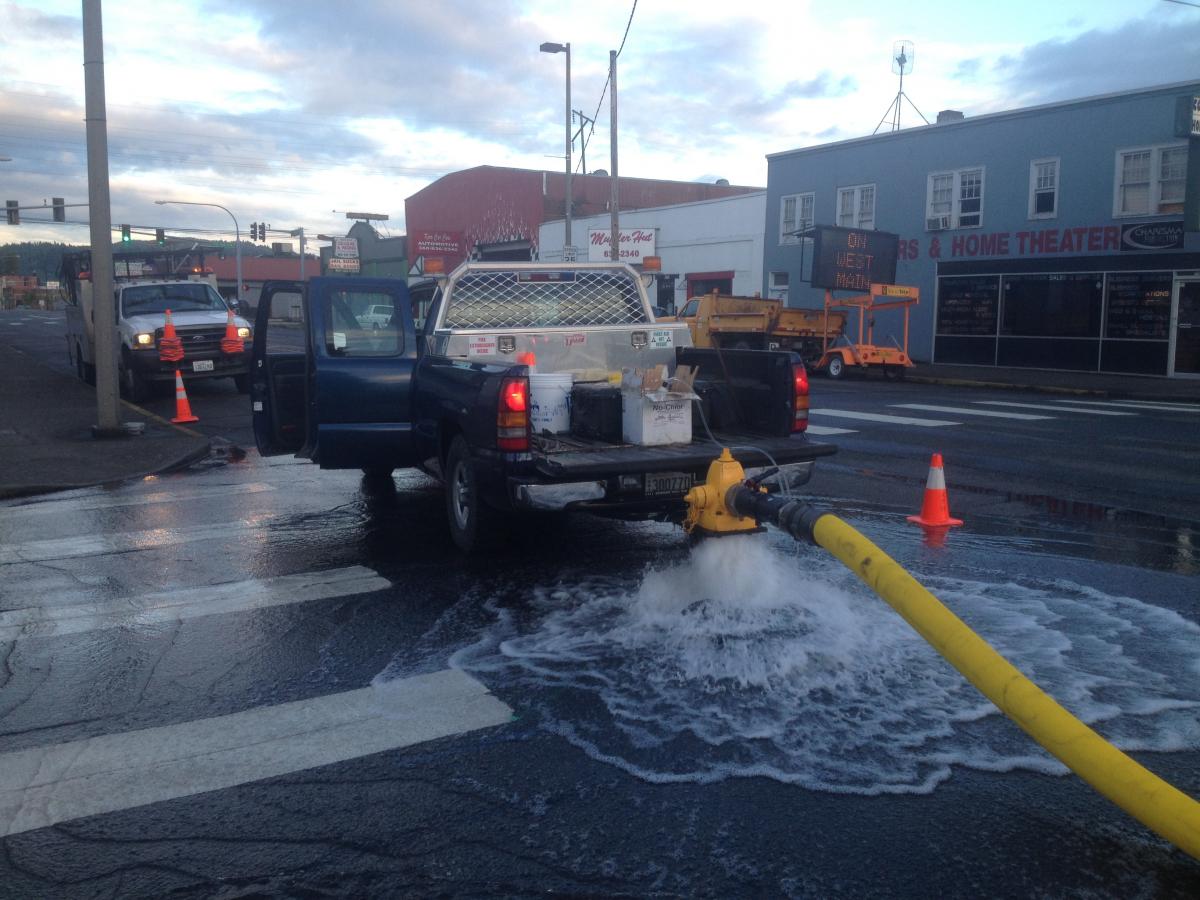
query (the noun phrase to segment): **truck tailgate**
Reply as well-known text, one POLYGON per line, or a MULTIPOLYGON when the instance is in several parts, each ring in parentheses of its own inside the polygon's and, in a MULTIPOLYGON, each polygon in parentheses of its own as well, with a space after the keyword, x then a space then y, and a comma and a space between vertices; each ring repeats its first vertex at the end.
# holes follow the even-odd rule
POLYGON ((801 436, 780 437, 746 434, 716 434, 719 445, 706 440, 683 444, 652 446, 626 445, 611 445, 577 440, 572 438, 557 439, 534 452, 535 467, 540 474, 555 479, 568 479, 658 471, 691 470, 705 467, 718 456, 722 447, 729 447, 744 465, 755 466, 771 464, 764 451, 779 464, 807 461, 836 453, 836 445, 813 442, 801 436))

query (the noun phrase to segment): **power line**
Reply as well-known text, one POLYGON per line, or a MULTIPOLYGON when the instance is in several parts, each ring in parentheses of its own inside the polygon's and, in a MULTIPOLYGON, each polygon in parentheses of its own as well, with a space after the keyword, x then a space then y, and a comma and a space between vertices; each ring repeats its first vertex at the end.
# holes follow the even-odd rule
MULTIPOLYGON (((581 153, 586 150, 586 145, 594 134, 595 121, 603 104, 608 89, 611 83, 611 70, 607 77, 595 112, 591 120, 592 124, 587 137, 581 144, 581 153)), ((630 14, 622 39, 621 43, 616 55, 618 59, 625 44, 637 6, 637 0, 634 0, 630 14)))

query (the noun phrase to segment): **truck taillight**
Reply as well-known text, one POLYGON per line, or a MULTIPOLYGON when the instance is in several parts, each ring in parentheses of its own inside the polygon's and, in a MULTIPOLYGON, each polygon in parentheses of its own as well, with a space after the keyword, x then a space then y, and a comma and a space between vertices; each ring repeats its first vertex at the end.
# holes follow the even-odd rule
POLYGON ((809 381, 805 366, 801 363, 793 364, 793 387, 794 411, 791 432, 805 432, 808 426, 809 402, 809 381))
POLYGON ((497 447, 501 450, 519 452, 528 451, 530 442, 529 437, 529 381, 527 377, 505 377, 501 383, 497 415, 497 447))

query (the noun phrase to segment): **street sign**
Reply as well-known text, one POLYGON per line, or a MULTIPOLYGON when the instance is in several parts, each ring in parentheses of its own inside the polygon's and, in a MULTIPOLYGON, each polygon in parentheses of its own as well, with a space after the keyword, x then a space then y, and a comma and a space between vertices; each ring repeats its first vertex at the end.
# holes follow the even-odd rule
POLYGON ((357 238, 334 238, 333 257, 343 259, 353 259, 357 260, 359 256, 359 251, 357 238))

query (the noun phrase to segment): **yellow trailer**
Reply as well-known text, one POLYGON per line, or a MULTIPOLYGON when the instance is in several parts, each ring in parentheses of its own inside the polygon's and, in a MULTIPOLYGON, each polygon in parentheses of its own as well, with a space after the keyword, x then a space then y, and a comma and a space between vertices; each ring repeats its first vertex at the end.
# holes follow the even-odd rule
POLYGON ((868 372, 872 367, 881 369, 888 379, 902 379, 906 369, 914 366, 908 354, 909 308, 919 302, 919 288, 911 286, 884 284, 872 284, 870 293, 836 300, 828 289, 825 294, 825 315, 830 323, 824 330, 822 353, 813 368, 823 371, 831 378, 840 379, 851 365, 868 372), (903 309, 903 344, 893 339, 893 346, 875 345, 874 340, 875 314, 878 310, 903 309), (851 342, 845 335, 845 313, 830 311, 858 309, 858 342, 851 342))

